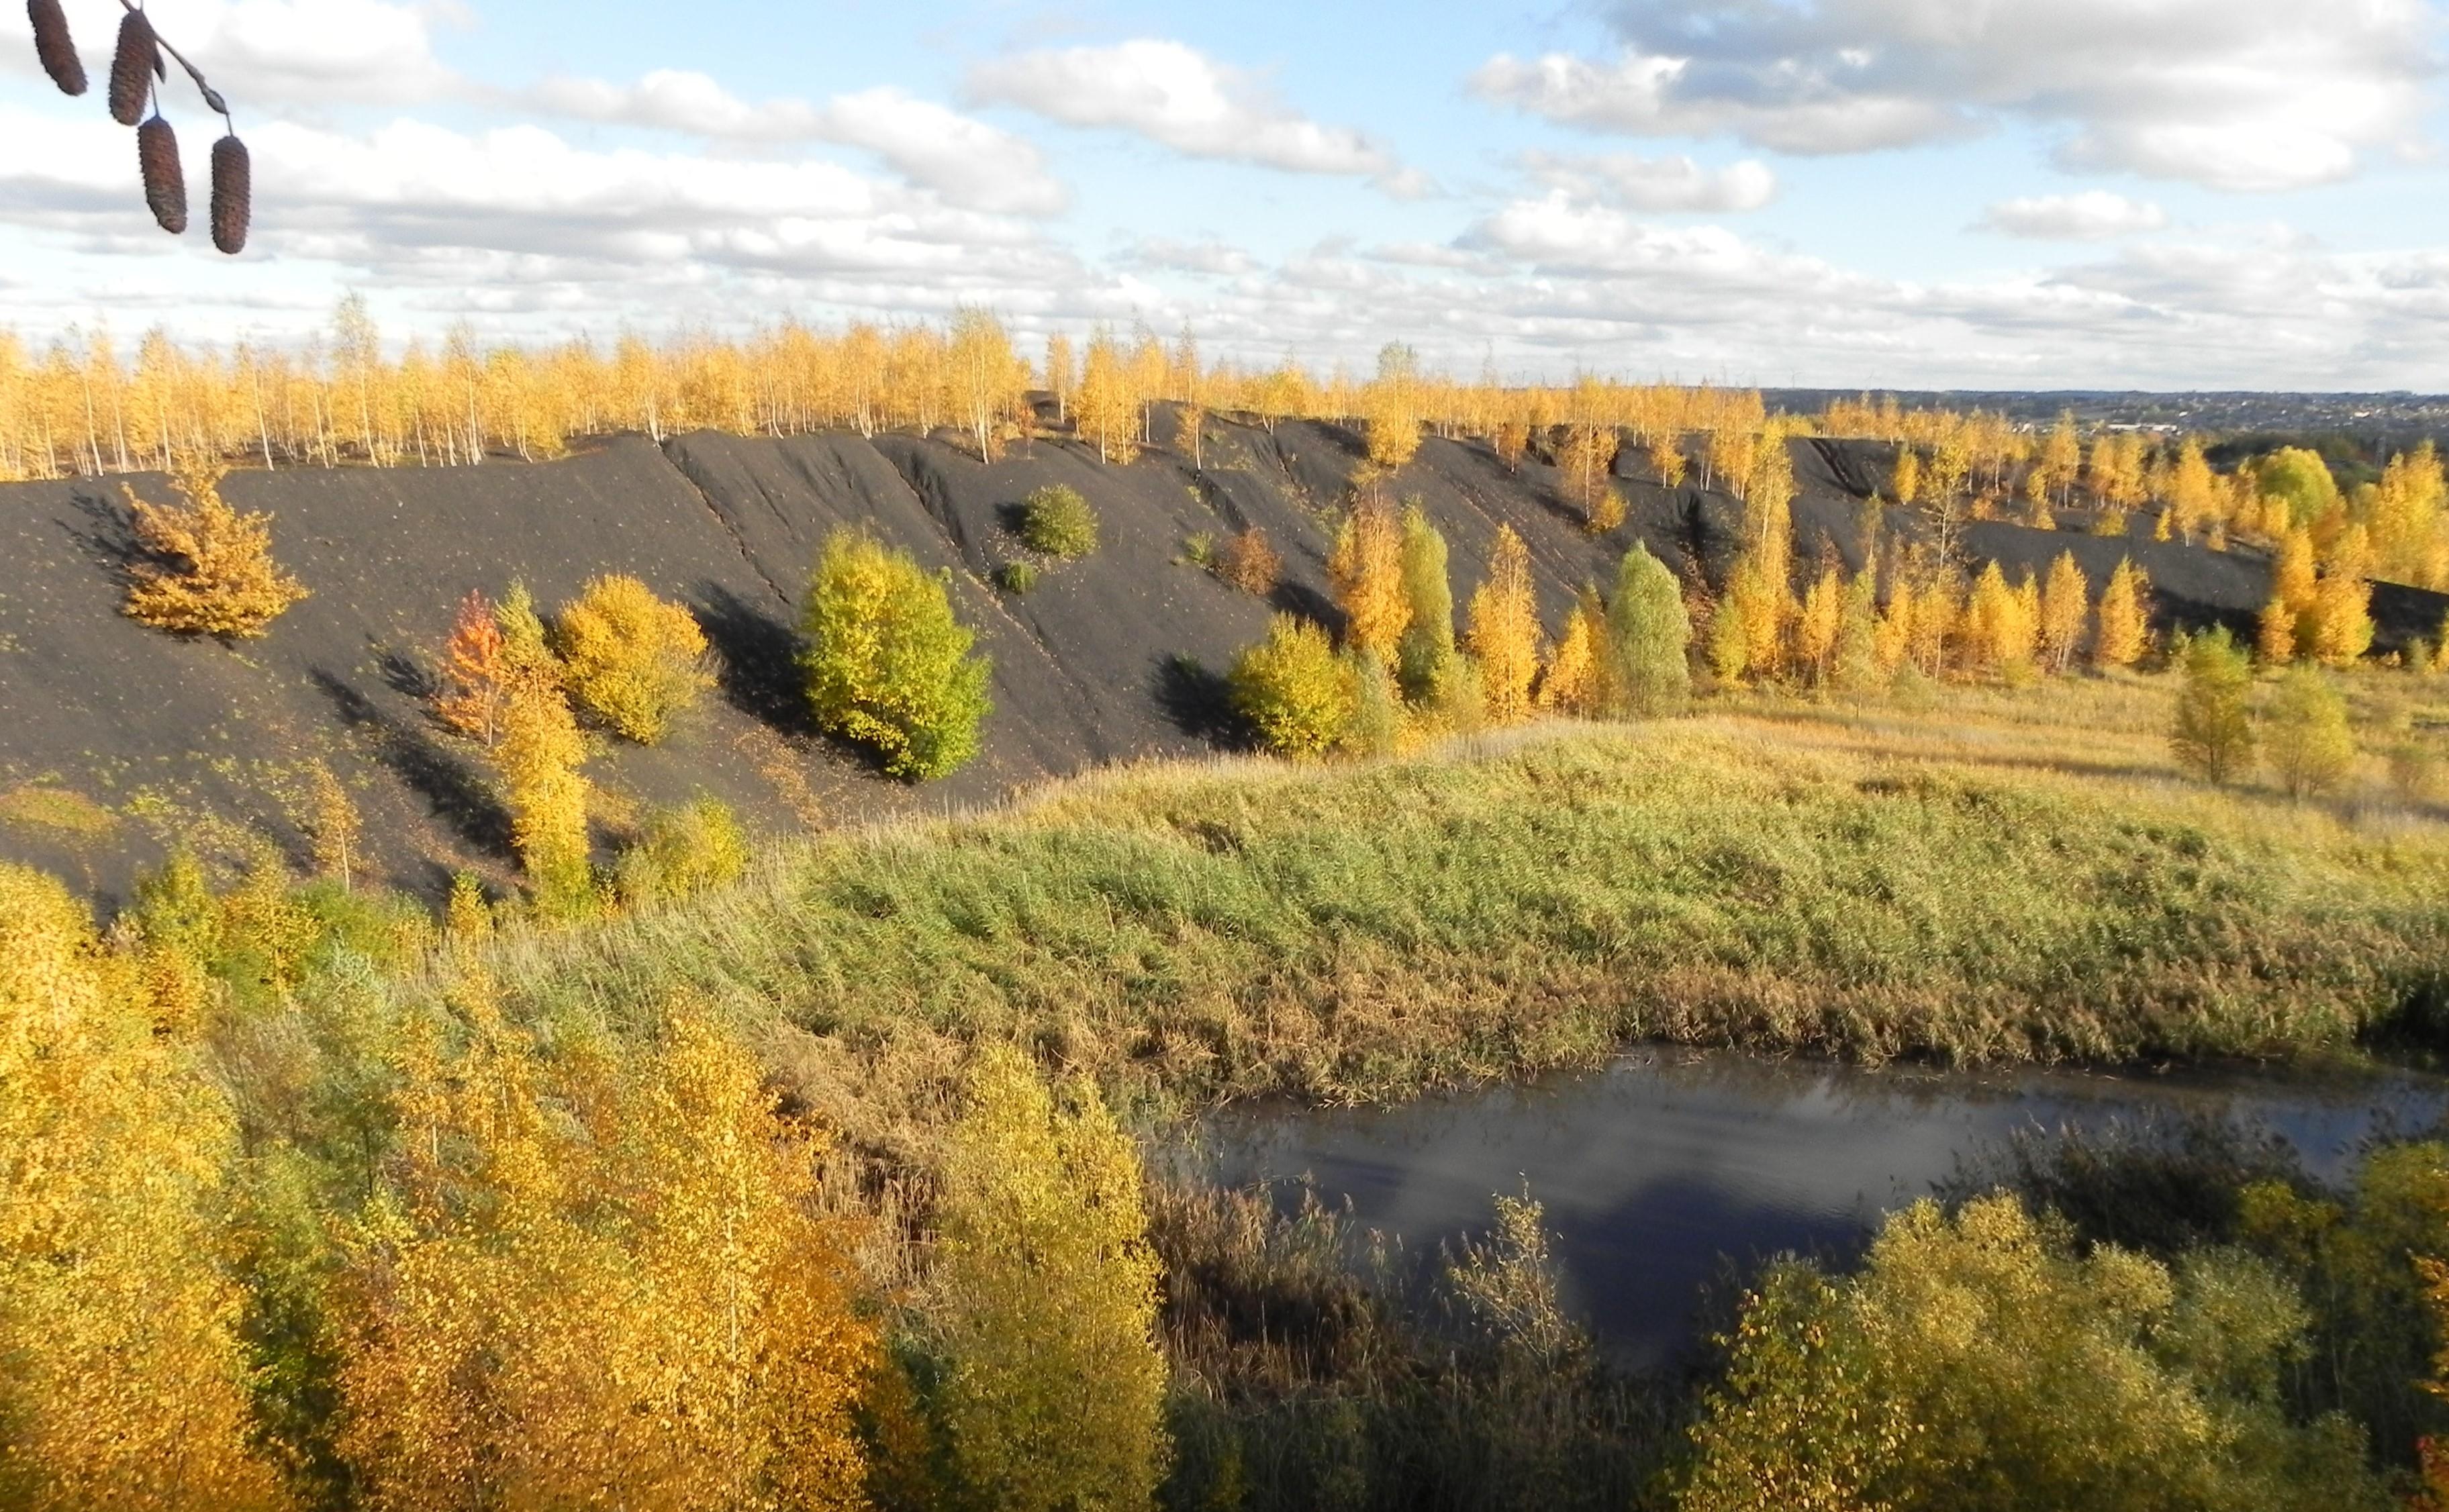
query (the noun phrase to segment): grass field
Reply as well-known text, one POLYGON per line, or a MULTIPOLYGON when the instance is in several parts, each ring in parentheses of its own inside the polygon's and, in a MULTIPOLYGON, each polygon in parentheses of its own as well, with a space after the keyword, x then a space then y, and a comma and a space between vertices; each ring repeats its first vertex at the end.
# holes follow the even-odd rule
POLYGON ((1844 707, 1774 699, 1720 700, 1706 717, 1648 726, 1548 726, 1461 741, 1384 765, 1296 767, 1250 759, 1126 769, 1056 786, 1007 811, 852 832, 776 853, 741 888, 583 931, 512 936, 492 948, 492 969, 516 1013, 622 1027, 683 990, 717 1003, 766 1038, 776 1067, 858 1138, 922 1124, 976 1037, 1012 1037, 1140 1101, 1170 1105, 1274 1093, 1324 1101, 1380 1100, 1431 1084, 1593 1062, 1628 1040, 1654 1039, 1872 1059, 1910 1056, 1955 1062, 2304 1056, 2348 1050, 2379 1027, 2428 1020, 2449 971, 2449 825, 2371 789, 2325 805, 2198 786, 2174 774, 2164 752, 2168 689, 2154 680, 2081 680, 2012 695, 1951 691, 1936 703, 1844 707))

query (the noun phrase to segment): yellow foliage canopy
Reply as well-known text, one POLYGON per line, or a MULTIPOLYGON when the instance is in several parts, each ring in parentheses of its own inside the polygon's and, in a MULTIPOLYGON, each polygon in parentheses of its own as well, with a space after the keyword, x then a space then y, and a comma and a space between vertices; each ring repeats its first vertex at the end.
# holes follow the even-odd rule
POLYGON ((943 1176, 940 1305, 950 1372, 939 1396, 955 1476, 975 1503, 1014 1512, 1051 1512, 1073 1507, 1145 1508, 1150 1504, 1167 1454, 1162 1415, 1167 1366, 1155 1337, 1160 1266, 1147 1242, 1139 1153, 1086 1081, 1070 1084, 1060 1104, 1018 1052, 998 1045, 984 1052, 972 1077, 969 1109, 955 1131, 943 1176))
POLYGON ((1487 718, 1492 724, 1516 723, 1530 714, 1532 690, 1539 666, 1541 641, 1528 548, 1509 524, 1498 528, 1487 577, 1470 600, 1467 617, 1469 647, 1479 667, 1487 718))
POLYGON ((0 864, 0 1505, 62 1512, 104 1507, 138 1512, 231 1512, 285 1505, 275 1477, 250 1447, 245 1359, 237 1335, 241 1293, 210 1260, 233 1129, 229 1112, 177 1043, 157 1038, 152 1014, 126 965, 102 952, 85 911, 57 882, 22 868, 0 864))
POLYGON ((1402 572, 1402 530, 1393 508, 1375 492, 1359 501, 1343 524, 1328 565, 1331 584, 1346 617, 1345 641, 1352 649, 1373 652, 1392 665, 1413 611, 1402 572))
POLYGON ((633 576, 612 575, 592 579, 558 618, 553 630, 569 692, 617 734, 643 744, 656 744, 667 731, 673 717, 693 704, 714 681, 705 667, 706 642, 693 616, 683 606, 662 600, 633 576))
POLYGON ((2131 559, 2122 559, 2107 584, 2099 604, 2093 653, 2094 663, 2106 667, 2131 666, 2141 657, 2148 639, 2147 601, 2150 590, 2150 578, 2132 565, 2131 559))
POLYGON ((355 1252, 345 1290, 352 1311, 341 1380, 350 1423, 341 1445, 375 1512, 475 1507, 618 1505, 638 1512, 728 1512, 736 1507, 860 1507, 864 1472, 849 1412, 877 1347, 874 1330, 852 1313, 839 1247, 808 1209, 816 1138, 777 1119, 754 1061, 695 1007, 671 1008, 654 1053, 627 1062, 583 1044, 550 1062, 526 1033, 502 1022, 479 986, 465 1051, 448 1056, 428 1025, 399 1054, 400 1164, 355 1252))

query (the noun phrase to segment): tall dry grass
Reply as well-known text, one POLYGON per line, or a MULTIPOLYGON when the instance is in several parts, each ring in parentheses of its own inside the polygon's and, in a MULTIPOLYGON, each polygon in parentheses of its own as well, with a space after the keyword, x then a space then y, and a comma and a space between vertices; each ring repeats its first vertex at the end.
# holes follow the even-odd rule
POLYGON ((521 1011, 622 1024, 686 988, 761 1030, 802 1091, 866 1137, 890 1140, 925 1122, 971 1042, 1010 1038, 1132 1097, 1175 1104, 1282 1092, 1329 1102, 1381 1099, 1433 1084, 1595 1062, 1630 1038, 1950 1062, 2321 1054, 2435 1011, 2449 956, 2449 831, 2429 817, 2201 790, 2171 776, 2134 695, 2108 686, 2061 724, 1764 704, 1670 725, 1511 731, 1381 765, 1300 768, 1246 759, 1126 769, 1056 786, 1021 808, 848 833, 769 857, 742 887, 588 929, 511 937, 491 966, 521 1011))

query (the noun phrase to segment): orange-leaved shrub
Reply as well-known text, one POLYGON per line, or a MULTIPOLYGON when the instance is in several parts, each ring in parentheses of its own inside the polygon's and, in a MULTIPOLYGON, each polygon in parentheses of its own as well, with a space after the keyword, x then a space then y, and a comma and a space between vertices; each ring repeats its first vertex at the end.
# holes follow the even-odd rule
POLYGON ((443 651, 440 681, 434 698, 435 717, 448 727, 491 747, 498 734, 497 723, 510 674, 510 651, 494 607, 481 591, 472 590, 460 604, 443 651))
POLYGON ((1216 569, 1220 577, 1232 585, 1262 599, 1272 592, 1282 569, 1282 561, 1261 527, 1254 525, 1227 538, 1218 553, 1216 569))

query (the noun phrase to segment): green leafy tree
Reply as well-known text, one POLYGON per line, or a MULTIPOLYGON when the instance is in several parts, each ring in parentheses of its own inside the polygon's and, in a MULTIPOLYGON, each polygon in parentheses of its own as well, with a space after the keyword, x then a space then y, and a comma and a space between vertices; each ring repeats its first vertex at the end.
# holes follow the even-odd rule
POLYGON ((2180 763, 2189 771, 2215 784, 2224 784, 2243 772, 2251 758, 2255 741, 2247 700, 2252 678, 2247 655, 2222 627, 2188 640, 2177 658, 2182 679, 2170 733, 2171 750, 2180 763))
POLYGON ((944 1168, 937 1311, 947 1369, 937 1399, 954 1480, 972 1504, 1012 1512, 1148 1508, 1168 1454, 1162 1417, 1167 1368, 1155 1335, 1159 1267, 1147 1241, 1139 1154, 1088 1082, 1072 1082, 1056 1098, 1017 1050, 996 1045, 983 1052, 971 1077, 968 1108, 954 1131, 944 1168))
POLYGON ((814 573, 802 624, 808 644, 802 658, 812 706, 820 728, 875 749, 889 774, 911 781, 940 777, 976 755, 980 724, 993 707, 986 691, 992 663, 973 650, 975 635, 955 619, 946 578, 927 574, 906 552, 887 548, 865 535, 841 530, 829 539, 814 573))
POLYGON ((2310 667, 2297 666, 2283 676, 2266 709, 2263 753, 2291 798, 2330 792, 2350 772, 2358 753, 2345 701, 2327 677, 2310 667))
POLYGON ((1611 650, 1615 663, 1612 683, 1626 712, 1637 717, 1655 718, 1680 713, 1689 699, 1690 679, 1687 651, 1692 629, 1675 574, 1638 542, 1621 559, 1614 596, 1609 609, 1611 650))
POLYGON ((2449 1472, 2449 1400, 2437 1388, 2411 1388, 2427 1375, 2449 1378, 2449 1310, 2433 1315, 2429 1301, 2449 1306, 2449 1147, 2436 1139, 2382 1144, 2367 1150, 2344 1188, 2304 1191, 2276 1179, 2248 1184, 2237 1195, 2238 1240, 2286 1274, 2315 1314, 2308 1349, 2290 1373, 2296 1396, 2308 1409, 2341 1409, 2371 1430, 2375 1449, 2393 1458, 2428 1437, 2436 1468, 2449 1472))
POLYGON ((1243 651, 1228 678, 1234 706, 1270 751, 1296 757, 1319 756, 1335 744, 1351 722, 1356 699, 1350 672, 1322 627, 1286 613, 1274 616, 1267 638, 1243 651))
POLYGON ((1340 748, 1357 756, 1380 757, 1395 755, 1402 745, 1405 730, 1404 706, 1399 687, 1384 660, 1372 651, 1346 652, 1353 700, 1351 717, 1338 742, 1340 748))
POLYGON ((2262 458, 2256 469, 2263 497, 2285 500, 2290 526, 2313 526, 2344 507, 2334 475, 2319 453, 2304 448, 2284 448, 2262 458))
POLYGON ((1927 1200, 1888 1219, 1861 1273, 1840 1281, 1800 1262, 1778 1266, 1745 1305, 1725 1386, 1709 1395, 1679 1503, 1686 1512, 1759 1512, 1759 1508, 1976 1512, 2079 1507, 2097 1512, 2254 1506, 2291 1512, 2381 1512, 2393 1502, 2363 1464, 2360 1435, 2336 1415, 2299 1425, 2283 1407, 2279 1381, 2309 1318, 2287 1282, 2264 1264, 2230 1252, 2204 1252, 2173 1267, 2107 1244, 2081 1254, 2063 1223, 2033 1219, 2012 1196, 1977 1199, 1952 1218, 1927 1200))

